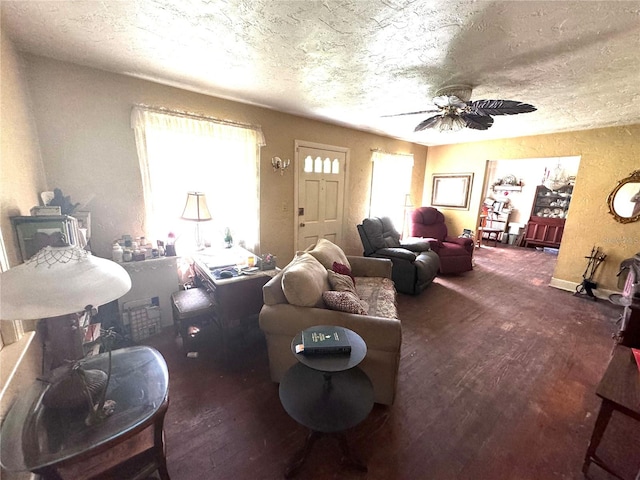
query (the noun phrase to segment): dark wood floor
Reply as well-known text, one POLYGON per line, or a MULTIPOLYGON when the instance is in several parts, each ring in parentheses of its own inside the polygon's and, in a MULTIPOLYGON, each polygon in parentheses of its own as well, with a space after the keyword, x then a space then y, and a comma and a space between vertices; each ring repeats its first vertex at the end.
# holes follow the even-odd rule
MULTIPOLYGON (((351 446, 368 465, 369 473, 358 473, 340 468, 338 446, 332 438, 321 439, 297 477, 307 479, 518 479, 582 479, 581 464, 600 404, 593 391, 606 367, 612 346, 618 310, 606 301, 592 302, 548 286, 555 263, 554 256, 534 250, 500 246, 476 250, 474 271, 459 276, 439 278, 419 296, 399 296, 398 305, 403 327, 403 341, 396 403, 390 407, 376 405, 367 420, 347 433, 351 446)), ((286 415, 278 399, 278 387, 269 380, 266 348, 261 333, 255 329, 235 352, 228 366, 221 362, 215 342, 196 359, 186 358, 171 331, 149 340, 166 358, 170 374, 170 405, 165 424, 169 471, 173 480, 212 479, 281 479, 288 460, 303 445, 307 431, 286 415)), ((640 467, 639 429, 614 416, 612 429, 602 442, 602 457, 613 459, 630 479, 640 467)), ((590 467, 593 480, 610 478, 595 466, 590 467)))

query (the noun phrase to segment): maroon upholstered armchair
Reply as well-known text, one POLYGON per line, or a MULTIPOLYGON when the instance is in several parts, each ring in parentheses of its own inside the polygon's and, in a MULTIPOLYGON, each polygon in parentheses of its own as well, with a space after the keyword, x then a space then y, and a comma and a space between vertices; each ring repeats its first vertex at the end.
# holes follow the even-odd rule
POLYGON ((449 237, 445 222, 445 218, 443 214, 435 208, 431 207, 419 207, 412 212, 411 217, 412 221, 411 230, 412 237, 423 237, 429 241, 432 250, 436 252, 440 258, 440 273, 445 274, 454 274, 472 270, 472 256, 474 247, 472 239, 468 238, 449 237))

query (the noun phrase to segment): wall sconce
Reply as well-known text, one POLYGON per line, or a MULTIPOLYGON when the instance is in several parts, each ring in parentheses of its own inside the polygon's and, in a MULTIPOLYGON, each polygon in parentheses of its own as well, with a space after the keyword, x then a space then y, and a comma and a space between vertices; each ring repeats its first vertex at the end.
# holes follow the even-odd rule
POLYGON ((272 157, 272 160, 271 160, 274 171, 275 172, 280 171, 280 174, 283 175, 285 170, 289 167, 290 163, 290 159, 282 160, 281 158, 277 157, 272 157))

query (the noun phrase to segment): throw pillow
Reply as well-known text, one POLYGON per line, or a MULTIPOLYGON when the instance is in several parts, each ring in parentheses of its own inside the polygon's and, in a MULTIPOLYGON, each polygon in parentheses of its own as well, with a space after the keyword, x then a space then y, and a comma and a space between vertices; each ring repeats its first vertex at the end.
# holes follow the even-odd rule
POLYGON ((315 246, 309 248, 305 251, 314 257, 328 270, 332 269, 333 262, 338 262, 343 264, 350 268, 350 265, 345 254, 341 248, 330 241, 323 238, 318 240, 315 246))
POLYGON ((357 295, 354 282, 349 276, 334 272, 335 271, 328 270, 328 279, 332 290, 337 291, 348 291, 353 293, 357 295))
POLYGON ((346 291, 327 291, 322 294, 323 301, 329 309, 357 314, 366 315, 367 311, 357 295, 346 291))
POLYGON ((335 272, 340 274, 349 276, 352 280, 355 286, 355 278, 352 273, 350 268, 343 264, 336 262, 334 262, 332 266, 332 270, 335 272))
POLYGON ((288 302, 293 305, 309 307, 323 307, 322 293, 330 288, 328 281, 327 270, 314 257, 307 253, 303 253, 295 258, 286 268, 282 274, 282 290, 288 302))

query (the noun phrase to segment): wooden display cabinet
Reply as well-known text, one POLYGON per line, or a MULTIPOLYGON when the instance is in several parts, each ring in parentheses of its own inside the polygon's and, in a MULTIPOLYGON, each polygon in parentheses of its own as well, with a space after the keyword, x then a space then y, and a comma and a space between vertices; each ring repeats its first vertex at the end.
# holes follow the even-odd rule
POLYGON ((557 190, 552 190, 542 185, 537 187, 530 218, 526 228, 524 243, 524 247, 537 246, 544 246, 557 248, 560 246, 573 189, 573 185, 567 185, 557 190))

